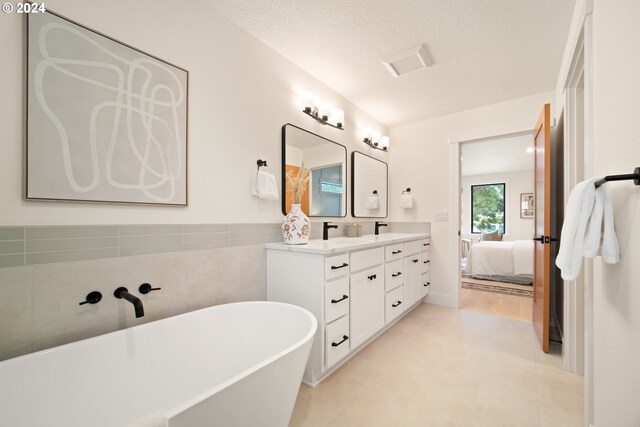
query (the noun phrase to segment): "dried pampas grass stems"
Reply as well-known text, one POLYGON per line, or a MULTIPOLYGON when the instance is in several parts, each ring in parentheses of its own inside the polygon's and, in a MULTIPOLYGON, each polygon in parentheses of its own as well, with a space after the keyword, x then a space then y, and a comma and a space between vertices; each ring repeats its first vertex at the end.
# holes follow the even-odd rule
POLYGON ((286 183, 287 193, 291 193, 292 197, 292 204, 300 204, 303 196, 307 188, 310 176, 309 168, 304 168, 304 162, 296 173, 291 171, 286 174, 286 183))

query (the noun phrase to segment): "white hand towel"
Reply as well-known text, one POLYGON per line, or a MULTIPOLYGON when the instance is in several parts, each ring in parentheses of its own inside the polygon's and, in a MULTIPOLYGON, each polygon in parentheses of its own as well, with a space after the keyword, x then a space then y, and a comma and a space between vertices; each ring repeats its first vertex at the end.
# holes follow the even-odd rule
POLYGON ((277 185, 275 176, 269 173, 262 171, 258 171, 254 180, 252 190, 252 194, 262 199, 273 200, 278 200, 279 197, 277 185))
POLYGON ((602 223, 604 211, 604 198, 605 190, 603 185, 595 190, 595 200, 591 215, 588 222, 584 243, 583 256, 586 258, 593 258, 598 255, 598 251, 600 247, 602 235, 602 223))
POLYGON ((556 261, 556 265, 561 269, 561 275, 564 280, 575 280, 581 271, 582 260, 585 248, 584 246, 587 226, 595 205, 596 191, 594 183, 596 179, 592 178, 578 183, 571 192, 565 211, 565 217, 562 229, 560 245, 556 261))
POLYGON ((401 208, 413 208, 413 195, 409 194, 405 194, 401 195, 401 200, 400 202, 401 208))
POLYGON ((378 209, 379 205, 378 204, 378 196, 370 196, 367 198, 366 205, 367 209, 378 209))
POLYGON ((126 427, 169 427, 168 419, 165 415, 159 412, 153 412, 139 418, 129 423, 126 427))
POLYGON ((602 185, 596 192, 603 192, 603 214, 604 222, 602 244, 601 254, 603 262, 609 264, 615 264, 620 262, 620 257, 619 246, 614 224, 613 206, 612 205, 610 191, 607 185, 602 185))
POLYGON ((602 244, 601 254, 603 262, 610 264, 619 263, 620 259, 618 240, 615 231, 612 206, 609 187, 606 185, 601 185, 596 191, 596 197, 594 206, 586 236, 584 254, 585 257, 592 258, 598 255, 598 251, 602 244))

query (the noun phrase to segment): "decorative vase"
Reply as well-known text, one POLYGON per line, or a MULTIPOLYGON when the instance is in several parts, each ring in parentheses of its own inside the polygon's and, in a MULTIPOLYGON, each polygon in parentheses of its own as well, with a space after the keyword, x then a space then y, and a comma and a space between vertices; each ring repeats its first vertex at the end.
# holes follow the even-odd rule
POLYGON ((285 243, 287 244, 298 245, 307 244, 309 239, 310 231, 310 223, 309 219, 300 208, 300 204, 292 204, 290 212, 286 215, 282 225, 282 231, 285 243))

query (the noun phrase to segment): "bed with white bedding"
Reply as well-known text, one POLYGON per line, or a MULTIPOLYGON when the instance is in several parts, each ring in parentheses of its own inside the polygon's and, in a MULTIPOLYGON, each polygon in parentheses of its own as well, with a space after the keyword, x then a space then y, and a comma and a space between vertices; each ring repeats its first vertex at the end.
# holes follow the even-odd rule
POLYGON ((534 242, 531 240, 519 240, 517 241, 486 241, 473 244, 470 249, 467 261, 467 272, 471 277, 485 280, 504 281, 521 284, 533 284, 534 254, 534 242))

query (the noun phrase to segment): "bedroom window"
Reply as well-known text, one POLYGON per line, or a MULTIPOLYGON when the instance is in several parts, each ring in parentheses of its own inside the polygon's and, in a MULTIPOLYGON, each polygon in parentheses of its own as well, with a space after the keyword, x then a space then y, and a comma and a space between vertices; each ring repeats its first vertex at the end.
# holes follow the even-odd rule
POLYGON ((497 183, 493 184, 471 185, 471 229, 473 233, 491 232, 497 230, 504 235, 505 229, 505 183, 497 183))

